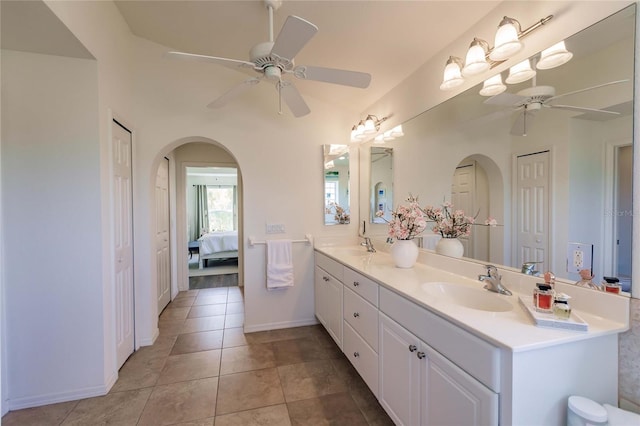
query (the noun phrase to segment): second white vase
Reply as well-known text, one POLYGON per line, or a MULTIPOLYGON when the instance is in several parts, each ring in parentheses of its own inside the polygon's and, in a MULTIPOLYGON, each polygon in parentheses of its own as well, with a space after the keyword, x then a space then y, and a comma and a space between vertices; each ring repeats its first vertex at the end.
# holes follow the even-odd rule
POLYGON ((417 260, 419 252, 419 249, 413 240, 397 240, 391 245, 390 251, 395 264, 398 268, 409 268, 413 267, 417 260))
POLYGON ((436 253, 451 257, 459 258, 463 256, 464 252, 464 247, 461 241, 456 238, 441 238, 437 243, 435 249, 436 253))

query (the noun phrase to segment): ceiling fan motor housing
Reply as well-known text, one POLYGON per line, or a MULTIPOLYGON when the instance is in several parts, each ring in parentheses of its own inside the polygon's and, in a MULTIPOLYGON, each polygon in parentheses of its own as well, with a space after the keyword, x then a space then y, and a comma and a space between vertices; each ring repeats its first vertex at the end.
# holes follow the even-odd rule
POLYGON ((551 86, 534 86, 522 90, 517 93, 518 95, 523 96, 528 98, 522 101, 521 105, 527 105, 529 110, 538 110, 546 101, 555 96, 555 88, 551 86))

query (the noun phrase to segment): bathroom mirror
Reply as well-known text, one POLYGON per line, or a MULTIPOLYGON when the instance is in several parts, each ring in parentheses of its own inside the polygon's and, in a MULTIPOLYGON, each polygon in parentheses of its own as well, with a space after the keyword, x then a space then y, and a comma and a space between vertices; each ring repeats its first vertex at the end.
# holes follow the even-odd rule
POLYGON ((370 149, 370 210, 371 214, 370 223, 384 223, 391 220, 391 213, 393 209, 393 148, 389 147, 372 146, 370 149), (382 212, 379 217, 376 212, 382 212))
POLYGON ((349 199, 350 195, 349 162, 349 145, 344 145, 328 144, 323 146, 324 193, 324 225, 350 224, 350 210, 349 199))
MULTIPOLYGON (((575 281, 580 278, 572 269, 574 243, 579 243, 584 256, 583 268, 592 268, 597 284, 606 276, 618 276, 629 290, 631 271, 631 156, 633 137, 633 101, 635 4, 565 40, 566 48, 574 54, 570 61, 553 69, 538 69, 534 79, 516 84, 508 84, 505 94, 517 95, 522 89, 554 91, 556 95, 578 92, 564 96, 550 103, 578 107, 573 109, 542 107, 521 122, 522 110, 501 101, 485 103, 489 98, 479 95, 481 84, 404 123, 402 143, 391 144, 395 161, 403 166, 394 169, 393 180, 397 204, 409 193, 418 196, 421 204, 439 205, 444 200, 464 203, 467 215, 477 215, 476 221, 481 224, 489 216, 495 218, 500 226, 494 228, 474 227, 475 240, 467 243, 470 248, 464 253, 478 260, 520 269, 523 261, 537 261, 535 270, 551 270, 559 277, 575 281), (476 168, 472 176, 457 176, 469 166, 476 168), (607 110, 610 114, 576 108, 607 110), (522 179, 543 175, 540 181, 522 179), (525 199, 522 194, 532 195, 525 199)), ((531 58, 534 63, 540 58, 539 54, 531 58)), ((374 232, 383 234, 382 226, 374 232)), ((503 82, 509 71, 503 71, 503 82)))

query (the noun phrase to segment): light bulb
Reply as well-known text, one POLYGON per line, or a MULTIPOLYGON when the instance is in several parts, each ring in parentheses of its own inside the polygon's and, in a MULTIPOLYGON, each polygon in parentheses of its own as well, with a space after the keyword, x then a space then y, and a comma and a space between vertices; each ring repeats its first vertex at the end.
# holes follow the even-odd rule
POLYGON ((524 45, 519 39, 518 30, 515 25, 520 23, 516 20, 505 16, 501 22, 496 33, 494 47, 489 56, 493 61, 503 61, 511 57, 523 49, 524 45))

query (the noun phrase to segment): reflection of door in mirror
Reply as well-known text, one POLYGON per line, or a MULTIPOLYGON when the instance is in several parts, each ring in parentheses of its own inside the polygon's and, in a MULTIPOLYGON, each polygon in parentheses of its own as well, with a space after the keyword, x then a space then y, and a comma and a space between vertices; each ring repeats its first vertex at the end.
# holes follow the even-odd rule
MULTIPOLYGON (((451 192, 451 202, 456 210, 463 210, 466 215, 474 217, 481 223, 488 217, 490 197, 489 193, 490 189, 486 172, 475 160, 465 158, 456 168, 453 178, 451 192)), ((464 256, 487 262, 489 261, 489 229, 483 226, 473 226, 470 237, 463 237, 459 238, 464 247, 464 256)))
POLYGON ((384 223, 391 220, 391 213, 393 209, 393 149, 384 147, 371 147, 371 174, 370 178, 371 186, 371 210, 372 214, 371 219, 371 223, 384 223), (383 212, 381 218, 375 214, 380 211, 383 212))
POLYGON ((616 205, 614 219, 614 226, 616 230, 616 243, 614 250, 616 272, 615 276, 620 279, 623 291, 629 291, 631 280, 631 272, 632 218, 632 168, 633 150, 631 145, 616 147, 616 159, 615 163, 616 173, 615 183, 616 205))
POLYGON ((515 252, 513 257, 517 265, 521 265, 526 262, 540 262, 538 265, 541 271, 546 271, 549 267, 548 259, 549 253, 549 203, 550 197, 549 174, 549 151, 545 151, 531 154, 518 156, 515 175, 516 179, 516 187, 517 201, 514 214, 517 240, 514 248, 515 252))
POLYGON ((349 184, 349 145, 323 145, 324 192, 324 221, 325 225, 347 224, 350 223, 350 206, 349 199, 350 195, 349 184))

